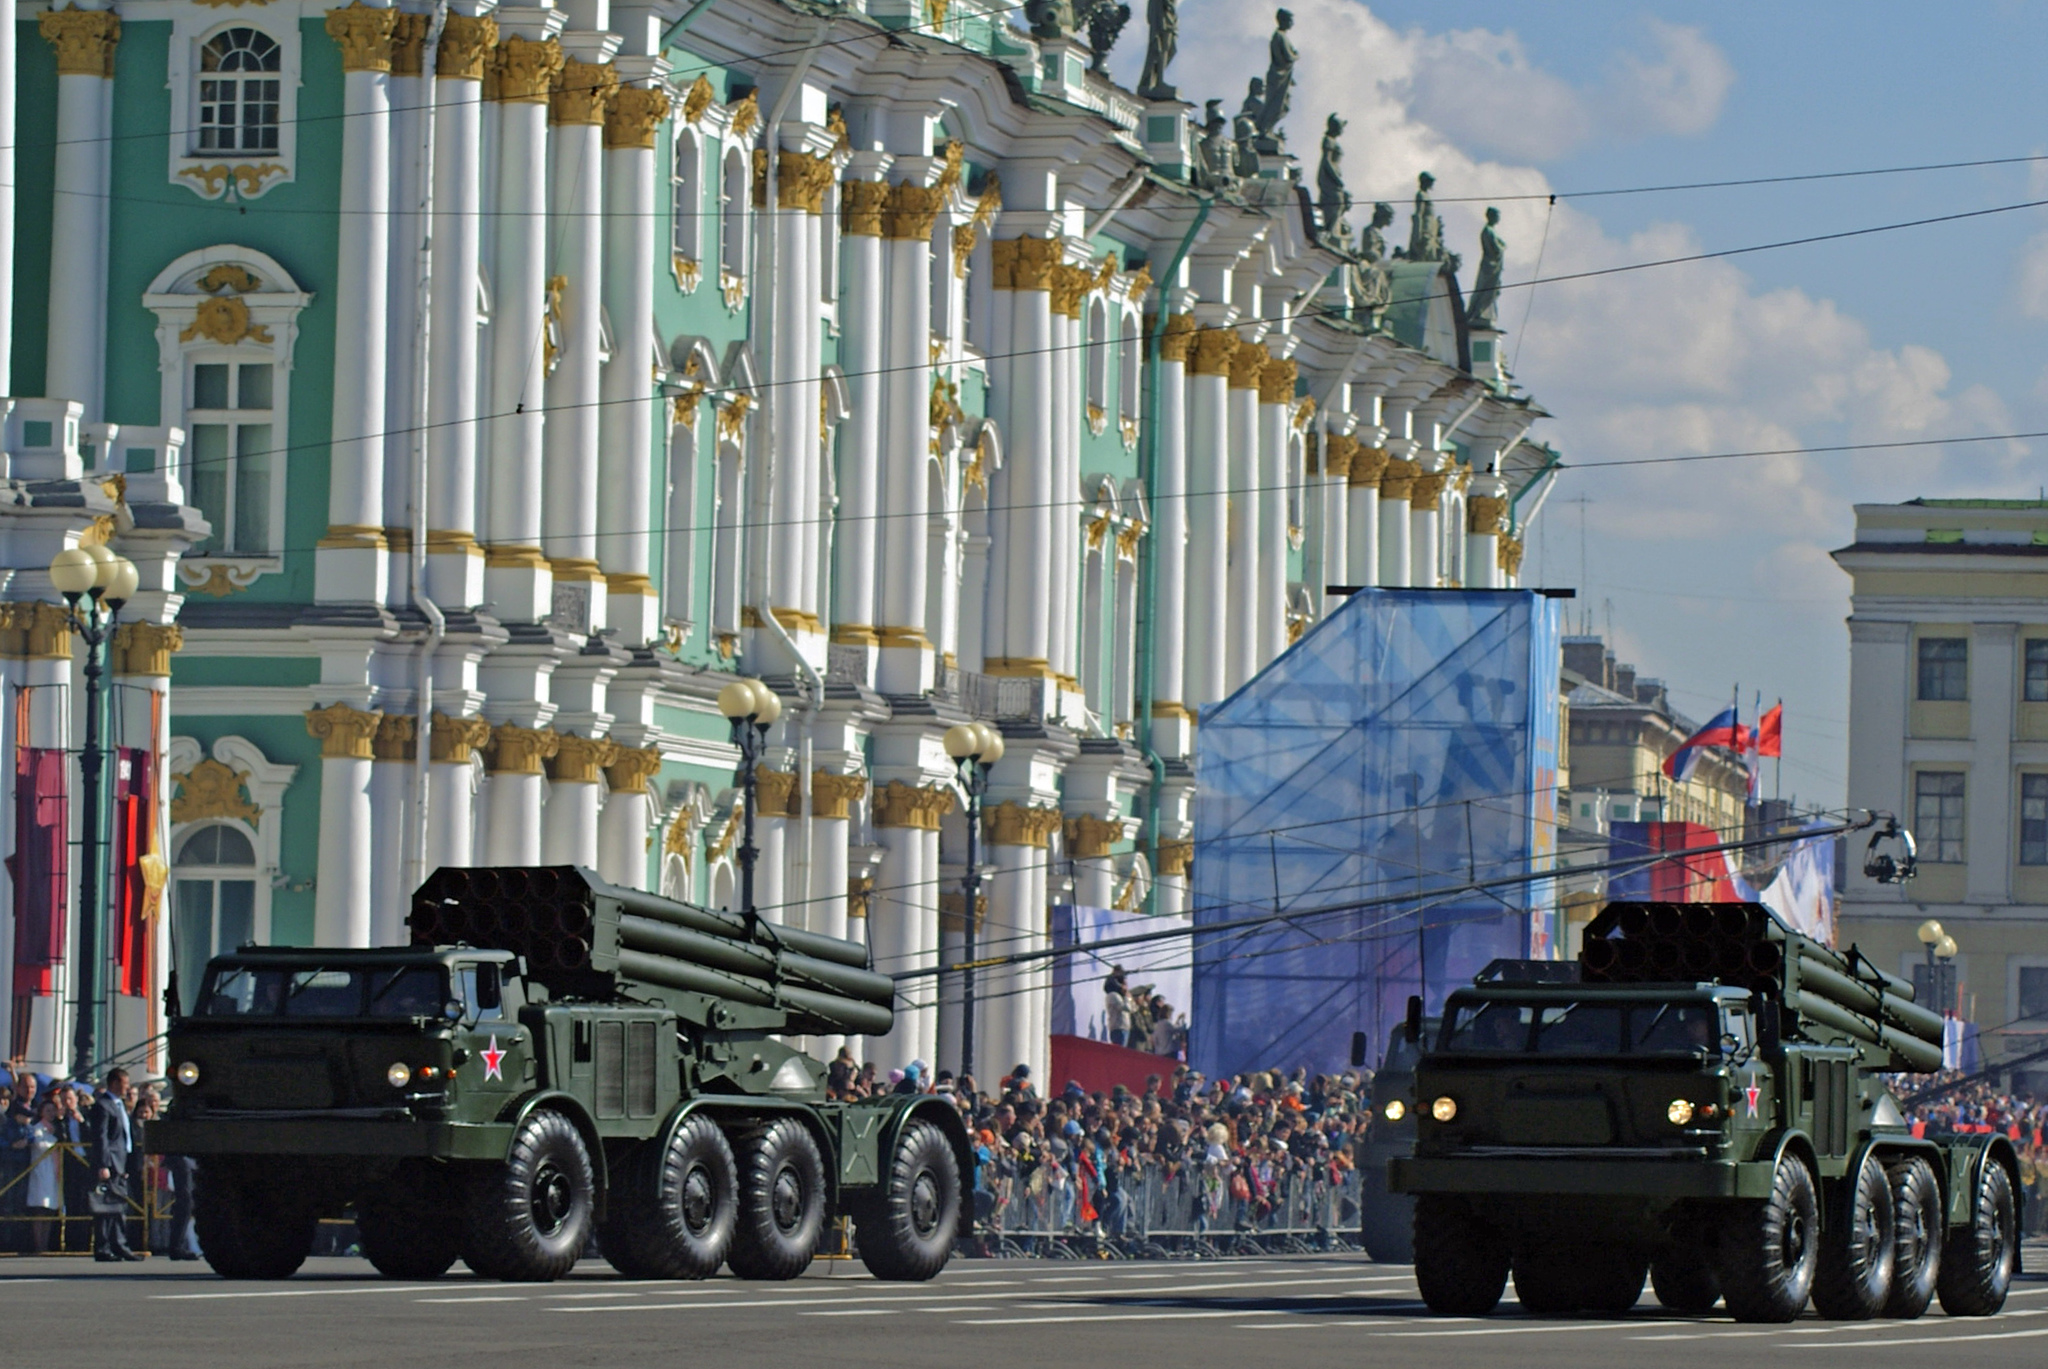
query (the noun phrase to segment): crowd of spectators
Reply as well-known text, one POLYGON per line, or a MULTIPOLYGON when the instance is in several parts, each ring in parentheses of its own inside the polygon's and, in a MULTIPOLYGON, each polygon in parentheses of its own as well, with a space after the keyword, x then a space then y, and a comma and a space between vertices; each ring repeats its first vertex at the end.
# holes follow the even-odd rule
POLYGON ((144 1154, 144 1133, 163 1108, 158 1084, 132 1082, 119 1071, 100 1084, 36 1073, 14 1060, 0 1070, 0 1252, 27 1254, 80 1252, 105 1246, 106 1230, 94 1241, 94 1191, 111 1179, 128 1206, 125 1237, 135 1251, 154 1251, 178 1259, 198 1259, 188 1211, 193 1169, 189 1161, 163 1161, 144 1154), (109 1108, 97 1107, 110 1083, 117 1089, 128 1143, 119 1157, 120 1175, 104 1175, 109 1108))
POLYGON ((1995 1077, 1981 1078, 1955 1070, 1938 1074, 1906 1076, 1892 1081, 1895 1096, 1910 1100, 1921 1094, 1925 1101, 1908 1101, 1904 1110, 1915 1135, 2004 1135, 2012 1141, 2019 1154, 2023 1204, 2022 1227, 2027 1235, 2048 1235, 2048 1143, 2048 1103, 2028 1092, 2000 1086, 1995 1077))

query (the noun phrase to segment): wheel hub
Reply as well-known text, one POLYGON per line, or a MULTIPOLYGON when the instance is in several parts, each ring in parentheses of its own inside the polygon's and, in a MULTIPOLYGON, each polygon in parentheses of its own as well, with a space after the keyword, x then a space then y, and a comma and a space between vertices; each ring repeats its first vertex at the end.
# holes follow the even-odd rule
POLYGON ((920 1171, 912 1183, 910 1191, 909 1213, 913 1229, 920 1238, 929 1238, 936 1230, 939 1223, 940 1199, 936 1181, 929 1171, 920 1171))
POLYGON ((558 1233, 568 1218, 574 1202, 573 1188, 567 1175, 552 1164, 542 1164, 536 1172, 532 1187, 531 1210, 536 1229, 544 1236, 552 1236, 558 1233))
POLYGON ((692 1167, 686 1175, 681 1189, 680 1210, 686 1228, 694 1235, 701 1235, 711 1226, 715 1205, 711 1180, 703 1167, 692 1167))
POLYGON ((771 1192, 771 1209, 778 1228, 786 1233, 792 1231, 800 1224, 804 1207, 803 1183, 792 1168, 785 1166, 778 1170, 773 1180, 771 1192))

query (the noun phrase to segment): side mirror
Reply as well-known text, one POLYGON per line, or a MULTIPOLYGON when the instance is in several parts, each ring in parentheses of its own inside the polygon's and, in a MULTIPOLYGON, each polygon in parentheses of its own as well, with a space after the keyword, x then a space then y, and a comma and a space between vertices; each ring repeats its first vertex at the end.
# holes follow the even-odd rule
POLYGON ((1363 1068, 1367 1065, 1368 1037, 1364 1031, 1355 1031, 1351 1037, 1350 1065, 1354 1068, 1363 1068))
POLYGON ((1418 996, 1410 996, 1408 1000, 1406 1022, 1409 1041, 1419 1048, 1422 1042, 1424 1011, 1422 998, 1418 996))

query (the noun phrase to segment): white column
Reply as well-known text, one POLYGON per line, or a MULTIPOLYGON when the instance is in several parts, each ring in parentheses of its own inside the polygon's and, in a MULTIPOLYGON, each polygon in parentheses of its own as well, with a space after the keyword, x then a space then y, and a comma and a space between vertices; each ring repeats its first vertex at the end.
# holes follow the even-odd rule
POLYGON ((417 482, 413 453, 423 378, 420 352, 420 250, 427 227, 420 212, 425 197, 422 134, 428 105, 436 99, 435 86, 422 76, 424 38, 429 20, 424 13, 398 11, 395 21, 391 69, 387 79, 389 187, 385 321, 385 377, 378 437, 382 452, 381 526, 387 542, 386 601, 395 606, 409 603, 410 533, 417 482))
POLYGON ((547 305, 547 108, 551 82, 565 60, 555 39, 531 40, 514 34, 499 45, 496 57, 499 149, 493 222, 495 266, 489 395, 489 493, 485 595, 503 622, 534 622, 552 611, 552 576, 541 550, 543 417, 549 320, 547 305))
MULTIPOLYGON (((917 959, 917 927, 922 911, 918 893, 929 879, 922 866, 924 850, 921 831, 914 826, 884 825, 885 816, 878 810, 875 838, 885 853, 875 877, 875 889, 869 900, 868 941, 872 965, 879 973, 892 974, 913 967, 917 959)), ((915 1011, 904 1006, 932 997, 934 986, 921 981, 909 981, 899 995, 895 1021, 889 1034, 868 1038, 864 1057, 882 1071, 901 1067, 915 1057, 918 1025, 915 1011)))
MULTIPOLYGON (((109 9, 72 8, 39 14, 40 33, 56 48, 57 85, 47 332, 44 393, 51 398, 78 400, 84 407, 84 422, 95 423, 103 418, 106 297, 105 247, 108 219, 109 124, 107 114, 120 22, 109 9)), ((15 90, 12 59, 8 62, 7 121, 13 128, 15 90)), ((9 173, 5 193, 12 201, 15 177, 9 173)), ((8 136, 6 156, 14 157, 14 136, 8 136)), ((4 262, 11 277, 12 252, 4 262)), ((12 237, 12 214, 6 231, 12 237)))
MULTIPOLYGON (((761 222, 775 256, 772 378, 776 415, 766 583, 756 586, 755 603, 761 611, 770 612, 815 663, 819 624, 807 606, 814 601, 815 551, 819 488, 819 372, 812 336, 819 328, 813 261, 818 247, 817 219, 809 206, 820 205, 830 165, 799 151, 782 150, 777 161, 776 208, 762 211, 761 222)), ((762 635, 755 646, 780 661, 781 645, 762 635)))
MULTIPOLYGON (((481 252, 483 77, 487 55, 498 39, 495 20, 449 14, 438 46, 435 91, 433 238, 429 393, 427 592, 442 608, 472 606, 484 599, 483 550, 478 544, 479 265, 481 252)), ((464 775, 462 809, 467 812, 468 778, 464 775)), ((429 827, 437 825, 436 813, 430 809, 429 827)))
POLYGON ((644 889, 648 886, 648 865, 647 836, 653 824, 652 797, 644 787, 637 790, 612 789, 605 795, 598 821, 598 871, 606 880, 625 888, 644 889))
POLYGON ((333 293, 334 345, 327 531, 316 551, 315 594, 320 601, 382 602, 387 586, 383 496, 389 254, 390 158, 390 75, 396 10, 355 5, 327 12, 326 31, 340 49, 344 77, 336 264, 333 293))
POLYGON ((413 823, 415 763, 414 718, 402 715, 386 714, 374 743, 374 755, 369 784, 371 819, 371 859, 368 945, 377 946, 403 945, 410 939, 406 925, 411 893, 405 856, 407 834, 413 823))
POLYGON ((998 397, 1008 445, 994 583, 1004 597, 1000 639, 983 668, 994 676, 1051 676, 1051 610, 1045 579, 1053 555, 1054 433, 1051 420, 1053 373, 1050 291, 1057 241, 1027 236, 991 243, 998 314, 1008 313, 1008 333, 997 333, 1010 380, 998 397))
POLYGON ((372 798, 373 740, 382 716, 338 702, 305 714, 308 733, 322 741, 321 788, 315 897, 314 944, 326 947, 366 947, 372 944, 372 903, 378 892, 373 883, 372 798))
POLYGON ((1185 725, 1188 699, 1187 568, 1189 545, 1189 458, 1187 436, 1187 363, 1194 332, 1190 315, 1173 315, 1156 343, 1160 353, 1153 372, 1155 389, 1145 413, 1153 424, 1154 488, 1150 491, 1154 526, 1152 532, 1151 671, 1152 747, 1166 755, 1187 755, 1192 740, 1185 725))
POLYGON ((549 782, 542 834, 542 862, 551 865, 599 866, 599 814, 606 793, 602 768, 618 749, 608 741, 570 734, 561 736, 548 768, 549 782))
MULTIPOLYGON (((28 736, 8 739, 38 749, 65 749, 77 746, 72 714, 81 699, 74 685, 74 637, 55 603, 18 604, 14 624, 28 629, 28 659, 10 670, 10 683, 19 683, 28 702, 28 736)), ((71 961, 67 954, 65 962, 49 967, 49 992, 27 994, 13 1001, 22 1007, 27 1020, 10 1023, 12 1032, 27 1039, 26 1061, 61 1076, 70 1070, 72 1013, 69 1001, 71 961)), ((61 882, 57 897, 75 936, 77 884, 74 863, 61 882)), ((76 795, 76 777, 66 774, 66 793, 76 795)), ((10 806, 20 798, 9 785, 10 806)), ((7 721, 11 733, 15 714, 10 708, 7 721)), ((11 962, 13 936, 5 937, 11 962)))
POLYGON ((486 810, 479 828, 484 838, 483 865, 533 865, 541 863, 543 807, 548 793, 542 764, 560 744, 560 736, 550 731, 505 724, 492 729, 486 810))
MULTIPOLYGON (((924 628, 926 613, 926 526, 929 515, 931 233, 943 196, 914 178, 892 186, 883 218, 888 307, 882 326, 884 355, 880 559, 879 584, 881 654, 878 685, 886 693, 921 693, 933 686, 935 649, 924 628)), ((898 165, 920 164, 915 158, 898 165)))
POLYGON ((1412 582, 1410 495, 1418 470, 1413 462, 1390 458, 1379 488, 1379 547, 1380 585, 1387 587, 1408 587, 1412 582))
POLYGON ((1367 587, 1381 584, 1379 542, 1380 518, 1380 486, 1389 456, 1383 448, 1361 445, 1353 454, 1348 483, 1346 583, 1367 587))
MULTIPOLYGON (((16 0, 0 0, 0 389, 10 389, 14 295, 15 179, 17 61, 16 0)), ((0 955, 0 969, 10 969, 4 957, 0 955)), ((7 882, 0 878, 0 891, 7 891, 7 882)), ((0 1012, 0 1022, 4 1022, 5 1014, 0 1012)))
POLYGON ((1468 531, 1463 579, 1466 588, 1483 589, 1499 588, 1502 582, 1499 560, 1499 536, 1504 526, 1508 503, 1506 482, 1496 475, 1482 474, 1474 477, 1466 501, 1468 531))
POLYGON ((1354 440, 1325 431, 1319 439, 1320 468, 1311 484, 1319 526, 1315 529, 1315 555, 1309 588, 1319 616, 1326 616, 1338 605, 1325 594, 1329 586, 1355 583, 1345 579, 1348 556, 1348 476, 1350 459, 1358 447, 1354 440))
MULTIPOLYGON (((939 910, 939 832, 935 823, 931 828, 918 830, 921 847, 920 866, 925 875, 916 889, 916 968, 928 969, 937 966, 941 940, 939 910)), ((914 1011, 916 1052, 913 1057, 925 1062, 927 1077, 936 1071, 939 1040, 936 975, 918 981, 917 1007, 914 1011)))
MULTIPOLYGON (((1441 583, 1442 529, 1441 505, 1448 474, 1443 469, 1427 470, 1416 479, 1411 489, 1411 585, 1432 589, 1441 583)), ((1447 458, 1433 453, 1433 464, 1443 463, 1447 458)))
POLYGON ((433 720, 430 742, 428 834, 425 868, 429 874, 442 867, 467 867, 473 863, 473 836, 475 819, 473 751, 490 741, 490 725, 479 717, 454 718, 437 713, 433 720))
POLYGON ((1237 690, 1256 673, 1262 663, 1259 656, 1262 577, 1260 564, 1261 486, 1258 377, 1269 358, 1263 347, 1243 342, 1232 359, 1229 400, 1229 573, 1227 607, 1226 695, 1237 690))
MULTIPOLYGON (((846 895, 849 871, 848 849, 851 804, 866 790, 863 778, 819 771, 812 775, 811 798, 813 804, 811 862, 814 893, 807 922, 810 930, 842 940, 848 936, 848 909, 846 895)), ((848 1039, 842 1034, 828 1034, 815 1039, 820 1058, 829 1060, 848 1039)))
POLYGON ((1275 359, 1262 368, 1260 397, 1258 561, 1259 579, 1257 666, 1262 669, 1286 650, 1287 579, 1289 552, 1288 527, 1289 494, 1288 457, 1297 366, 1290 360, 1275 359))
POLYGON ((1050 602, 1050 663, 1064 690, 1078 692, 1081 555, 1078 444, 1083 419, 1080 402, 1081 322, 1087 273, 1080 268, 1063 264, 1056 272, 1051 319, 1053 383, 1050 419, 1052 432, 1051 558, 1045 569, 1045 590, 1050 602))
POLYGON ((1237 343, 1234 335, 1223 329, 1205 329, 1195 335, 1188 382, 1188 538, 1185 613, 1187 663, 1186 702, 1197 705, 1218 701, 1227 693, 1228 512, 1229 448, 1228 370, 1237 343))
POLYGON ((851 413, 839 429, 838 508, 834 540, 835 563, 832 640, 846 646, 877 646, 876 568, 882 531, 878 525, 884 374, 882 321, 886 298, 881 231, 887 187, 884 181, 848 178, 839 189, 845 209, 842 260, 841 357, 851 394, 851 413))
MULTIPOLYGON (((977 947, 978 954, 994 955, 1011 954, 1030 948, 1033 925, 1043 922, 1042 891, 1033 874, 1041 869, 1047 852, 1040 845, 1001 843, 990 845, 987 858, 997 869, 985 888, 988 906, 977 947)), ((1026 970, 1015 964, 990 967, 977 973, 976 1074, 985 1091, 994 1093, 996 1082, 1020 1059, 1030 1037, 1026 970)))
POLYGON ((565 63, 550 104, 549 221, 552 266, 548 293, 559 318, 561 351, 544 385, 548 414, 543 437, 543 548, 556 582, 581 582, 588 597, 591 630, 605 626, 605 585, 596 556, 602 349, 603 232, 603 180, 602 127, 608 103, 617 89, 617 73, 611 64, 570 60, 565 63))

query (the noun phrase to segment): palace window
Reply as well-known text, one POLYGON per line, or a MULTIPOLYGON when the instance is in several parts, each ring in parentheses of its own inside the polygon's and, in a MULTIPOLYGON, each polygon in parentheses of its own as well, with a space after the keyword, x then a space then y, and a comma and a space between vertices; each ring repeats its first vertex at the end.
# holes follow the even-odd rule
POLYGON ((196 993, 208 959, 257 940, 257 859, 253 844, 241 830, 227 823, 210 823, 183 836, 176 849, 173 915, 179 980, 186 996, 196 993))
POLYGON ((731 146, 725 152, 721 190, 721 269, 729 277, 744 281, 748 271, 748 236, 751 189, 751 168, 745 152, 740 146, 731 146))
POLYGON ((2024 670, 2023 697, 2026 702, 2048 702, 2048 639, 2027 639, 2024 644, 2024 670))
POLYGON ((2048 865, 2048 774, 2023 774, 2021 778, 2020 849, 2020 864, 2032 866, 2048 865))
POLYGON ((201 49, 195 149, 202 152, 276 153, 279 149, 282 51, 277 43, 258 29, 236 26, 214 36, 201 49))
POLYGON ((1968 640, 1962 637, 1922 637, 1917 647, 1918 679, 1917 699, 1924 701, 1966 701, 1968 697, 1968 640))
POLYGON ((1921 859, 1930 863, 1961 864, 1965 859, 1964 821, 1965 817, 1965 773, 1959 772, 1920 771, 1915 775, 1915 819, 1913 826, 1921 859))
POLYGON ((187 417, 192 498, 212 526, 212 535, 193 551, 197 554, 265 555, 271 553, 273 482, 276 461, 272 407, 275 369, 270 363, 201 361, 193 365, 187 417))
POLYGON ((702 265, 702 240, 701 227, 703 211, 701 149, 696 135, 686 127, 678 127, 674 135, 671 181, 672 209, 671 253, 678 284, 687 293, 695 288, 702 265))

